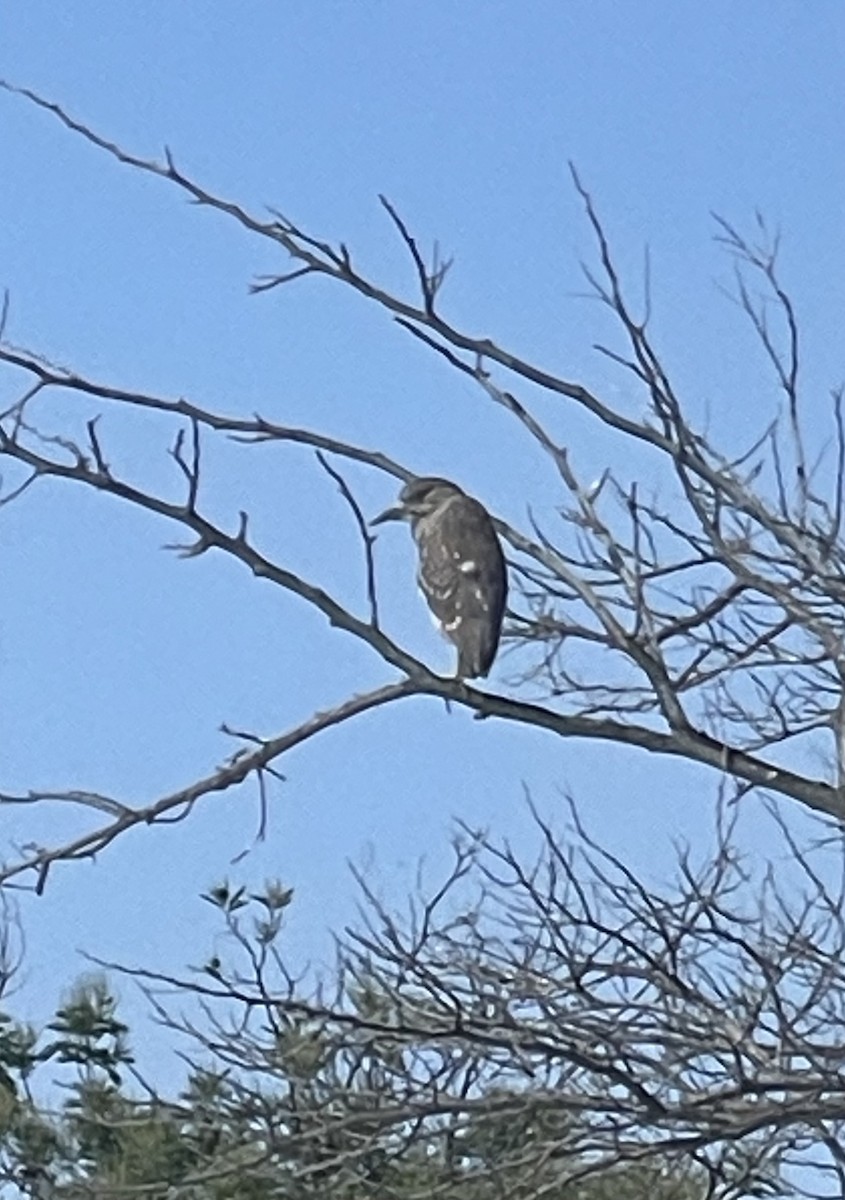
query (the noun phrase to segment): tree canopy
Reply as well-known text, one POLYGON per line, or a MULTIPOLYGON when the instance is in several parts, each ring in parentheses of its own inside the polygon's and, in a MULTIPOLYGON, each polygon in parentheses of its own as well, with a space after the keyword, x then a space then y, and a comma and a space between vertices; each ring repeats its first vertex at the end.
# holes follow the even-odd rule
MULTIPOLYGON (((503 684, 485 688, 434 672, 382 623, 374 536, 347 469, 352 464, 406 483, 418 467, 330 433, 127 387, 52 362, 48 347, 20 347, 9 338, 9 303, 0 322, 0 363, 15 394, 0 413, 3 507, 48 484, 112 497, 174 531, 168 548, 189 560, 213 552, 291 597, 372 654, 380 679, 272 734, 227 729, 236 750, 182 786, 139 803, 74 787, 2 792, 0 804, 74 813, 73 833, 17 845, 0 870, 2 885, 42 891, 71 864, 103 854, 132 831, 188 818, 211 797, 248 784, 258 800, 262 828, 291 750, 411 696, 540 733, 552 744, 611 744, 708 768, 718 797, 712 844, 701 851, 678 845, 674 878, 653 884, 601 843, 573 803, 557 825, 534 811, 535 859, 483 829, 460 828, 445 880, 422 882, 406 913, 388 907, 362 872, 360 917, 338 935, 334 968, 297 977, 285 956, 285 920, 293 895, 286 883, 221 882, 207 893, 223 930, 205 960, 174 976, 143 962, 104 963, 68 992, 43 1030, 15 1018, 9 996, 0 1023, 0 1170, 7 1185, 39 1199, 132 1195, 170 1200, 285 1197, 604 1200, 644 1195, 689 1200, 814 1193, 805 1170, 841 1191, 845 1176, 839 1030, 844 1012, 845 879, 828 851, 841 851, 845 432, 841 386, 832 389, 823 436, 802 395, 800 319, 780 272, 778 235, 761 219, 749 234, 720 216, 714 230, 735 268, 735 299, 782 400, 746 447, 726 448, 696 421, 651 330, 649 279, 644 302, 632 302, 595 199, 574 166, 571 175, 596 252, 583 271, 592 295, 614 319, 616 340, 599 346, 637 398, 620 403, 461 326, 447 314, 444 288, 453 264, 436 250, 430 257, 396 204, 381 196, 386 228, 403 249, 414 285, 395 291, 359 264, 354 247, 322 238, 276 211, 256 213, 195 180, 169 151, 162 159, 140 157, 35 92, 2 84, 110 158, 215 211, 289 264, 252 281, 259 295, 316 278, 368 303, 497 406, 555 474, 557 504, 517 525, 496 517, 511 576, 503 684), (313 448, 315 472, 328 474, 357 539, 365 583, 359 606, 261 546, 246 508, 220 518, 205 501, 216 446, 234 442, 249 462, 259 446, 313 448), (139 983, 185 1064, 183 1089, 168 1095, 139 1069, 114 990, 118 979, 139 983), (548 399, 595 420, 634 462, 587 479, 548 399), (752 792, 766 798, 789 865, 754 860, 735 838, 740 803, 752 792), (170 476, 130 459, 112 440, 113 423, 140 409, 155 423, 170 476), (812 838, 798 834, 782 802, 815 819, 812 838)), ((17 969, 11 908, 4 951, 7 990, 17 969)))

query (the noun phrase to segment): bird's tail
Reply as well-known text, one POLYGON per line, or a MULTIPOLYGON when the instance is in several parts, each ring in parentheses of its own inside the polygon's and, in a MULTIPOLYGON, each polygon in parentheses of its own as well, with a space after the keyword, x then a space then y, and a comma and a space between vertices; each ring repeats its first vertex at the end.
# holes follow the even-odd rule
POLYGON ((479 640, 474 640, 472 645, 465 645, 459 648, 457 669, 456 674, 458 678, 467 679, 486 677, 490 669, 493 657, 490 653, 488 647, 479 640))

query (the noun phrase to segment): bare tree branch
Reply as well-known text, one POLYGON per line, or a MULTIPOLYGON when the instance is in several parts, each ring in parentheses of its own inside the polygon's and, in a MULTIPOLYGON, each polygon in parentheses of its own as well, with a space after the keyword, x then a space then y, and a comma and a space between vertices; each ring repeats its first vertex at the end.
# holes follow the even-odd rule
MULTIPOLYGON (((838 1035, 845 1006, 843 880, 823 886, 813 851, 791 839, 788 847, 810 888, 806 898, 782 872, 743 859, 734 843, 736 805, 720 808, 713 847, 695 857, 679 850, 674 881, 661 887, 649 884, 587 832, 573 806, 565 831, 535 815, 541 846, 535 858, 524 859, 505 843, 465 829, 454 841, 452 861, 438 884, 422 884, 409 912, 401 917, 381 903, 358 875, 365 899, 361 919, 339 940, 336 976, 306 987, 287 972, 281 914, 291 895, 279 883, 250 898, 225 884, 206 897, 220 909, 228 935, 201 972, 183 976, 93 959, 98 965, 137 980, 162 1024, 194 1043, 194 1071, 213 1057, 247 1113, 271 1110, 272 1138, 252 1139, 257 1153, 238 1160, 251 1179, 290 1168, 298 1183, 338 1193, 377 1157, 410 1169, 420 1155, 430 1165, 418 1196, 554 1196, 592 1178, 612 1186, 616 1171, 638 1165, 684 1168, 687 1190, 664 1193, 731 1200, 758 1194, 812 1196, 819 1179, 841 1179, 845 1100, 840 1069, 845 1047, 838 1035), (252 924, 253 907, 276 915, 252 924), (187 1016, 186 999, 198 1000, 197 1018, 187 1016)), ((228 1166, 225 1155, 211 1156, 181 1184, 186 1188, 228 1166)), ((170 1102, 183 1128, 193 1119, 188 1105, 170 1102)))
POLYGON ((276 212, 266 221, 207 191, 179 172, 169 151, 161 163, 128 153, 36 94, 4 84, 118 161, 173 183, 199 204, 216 208, 248 231, 281 246, 299 265, 276 282, 319 273, 371 300, 507 411, 554 468, 563 493, 560 508, 525 531, 496 522, 515 553, 511 565, 522 612, 515 610, 506 637, 515 695, 489 694, 431 673, 380 628, 371 534, 348 485, 323 455, 336 455, 407 481, 413 473, 378 450, 364 449, 321 433, 212 412, 196 404, 98 383, 2 341, 0 362, 25 375, 27 384, 0 420, 0 452, 19 472, 0 499, 7 504, 44 477, 97 489, 178 524, 189 538, 176 548, 189 557, 217 548, 319 611, 335 626, 366 644, 420 693, 447 700, 485 716, 534 725, 558 736, 605 740, 689 759, 840 820, 845 813, 838 777, 833 784, 792 769, 780 751, 807 737, 834 764, 841 755, 845 552, 840 541, 845 448, 839 400, 833 400, 839 450, 827 501, 806 462, 799 399, 797 316, 776 272, 777 239, 758 248, 724 221, 719 227, 740 269, 739 298, 789 400, 787 417, 797 474, 790 480, 782 462, 778 419, 743 453, 725 456, 692 427, 649 332, 650 275, 643 320, 634 316, 592 197, 573 169, 573 179, 598 247, 599 270, 587 268, 592 287, 617 318, 627 349, 608 351, 645 391, 648 414, 636 421, 573 381, 550 374, 486 338, 472 337, 450 324, 434 307, 443 272, 427 268, 406 222, 389 202, 382 201, 416 268, 419 303, 390 294, 356 270, 349 248, 312 236, 276 212), (234 535, 208 520, 200 510, 202 441, 222 434, 250 449, 266 442, 311 445, 351 506, 363 545, 369 621, 344 609, 327 591, 259 553, 250 535, 248 512, 241 512, 234 535), (129 482, 113 466, 96 422, 85 410, 86 441, 79 445, 60 421, 50 430, 39 425, 38 405, 45 392, 68 398, 68 419, 82 403, 145 408, 178 422, 168 450, 188 488, 181 504, 129 482), (575 454, 517 393, 526 384, 578 404, 633 445, 654 450, 670 496, 659 500, 656 487, 618 478, 607 468, 591 483, 578 477, 575 454), (743 266, 760 275, 784 319, 785 350, 743 279, 743 266))

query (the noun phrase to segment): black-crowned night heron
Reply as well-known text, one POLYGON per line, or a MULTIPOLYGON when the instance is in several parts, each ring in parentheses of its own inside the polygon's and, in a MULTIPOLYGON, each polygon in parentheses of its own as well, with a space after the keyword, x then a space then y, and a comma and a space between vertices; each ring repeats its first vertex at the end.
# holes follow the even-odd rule
POLYGON ((497 652, 507 594, 507 572, 501 547, 491 519, 485 508, 453 483, 441 478, 423 477, 410 480, 400 492, 399 503, 375 518, 372 524, 393 520, 409 521, 419 556, 418 582, 430 608, 444 634, 454 643, 458 651, 457 678, 473 678, 487 675, 497 652))

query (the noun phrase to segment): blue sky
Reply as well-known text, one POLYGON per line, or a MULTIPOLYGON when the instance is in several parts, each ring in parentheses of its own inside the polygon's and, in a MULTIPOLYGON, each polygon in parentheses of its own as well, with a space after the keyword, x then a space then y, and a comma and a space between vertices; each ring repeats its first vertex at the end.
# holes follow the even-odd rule
MULTIPOLYGON (((578 265, 593 249, 566 167, 573 159, 595 198, 635 292, 647 243, 652 255, 655 332, 691 408, 727 448, 744 446, 777 399, 738 313, 719 291, 731 269, 712 241, 711 209, 748 228, 757 208, 784 233, 782 268, 803 321, 807 403, 822 403, 842 372, 845 161, 841 153, 845 8, 831 0, 716 2, 340 3, 174 3, 57 5, 11 0, 0 15, 0 75, 38 91, 133 152, 156 157, 167 144, 181 168, 210 189, 257 210, 270 203, 318 235, 346 241, 361 266, 388 286, 412 289, 413 277, 376 198, 387 193, 426 246, 436 240, 457 261, 443 298, 451 320, 625 403, 630 384, 591 348, 612 335, 605 313, 586 299, 578 265)), ((119 166, 16 97, 0 93, 0 284, 11 292, 10 339, 107 383, 189 398, 208 408, 307 426, 387 452, 416 470, 453 476, 515 524, 555 503, 553 474, 504 415, 366 302, 318 281, 251 298, 248 280, 284 262, 218 215, 190 207, 174 189, 119 166)), ((571 790, 596 831, 645 870, 661 875, 673 837, 700 838, 709 826, 716 781, 706 773, 611 747, 558 742, 415 700, 324 735, 281 764, 289 780, 273 794, 268 839, 234 870, 229 861, 252 842, 259 815, 252 791, 208 801, 181 825, 130 833, 93 863, 57 867, 42 898, 22 898, 29 947, 25 995, 34 1015, 50 1012, 58 987, 83 967, 77 950, 170 970, 199 959, 212 923, 196 894, 225 873, 254 883, 276 874, 296 889, 290 955, 320 958, 352 912, 347 860, 366 861, 384 894, 401 898, 422 855, 437 874, 455 815, 528 843, 524 788, 550 813, 571 790)), ((203 774, 233 748, 217 731, 221 721, 269 735, 388 677, 384 666, 298 604, 213 555, 183 562, 161 549, 175 531, 112 500, 46 484, 0 512, 0 720, 0 790, 76 786, 146 802, 203 774)), ((364 612, 362 572, 355 531, 330 482, 301 448, 221 449, 209 454, 208 507, 224 520, 249 506, 260 545, 364 612)), ((397 528, 378 543, 387 628, 437 668, 451 663, 413 588, 410 542, 397 528)), ((157 485, 173 480, 166 430, 150 415, 108 412, 101 431, 123 471, 157 485)), ((558 401, 541 401, 540 411, 571 445, 586 476, 620 454, 605 433, 558 401)), ((75 813, 2 811, 3 841, 55 840, 79 827, 75 813)), ((386 481, 362 470, 348 472, 368 512, 393 499, 386 481)), ((64 401, 43 406, 44 419, 85 420, 64 401)), ((15 379, 0 376, 0 408, 14 397, 15 379)), ((630 469, 648 479, 646 459, 630 469)))

